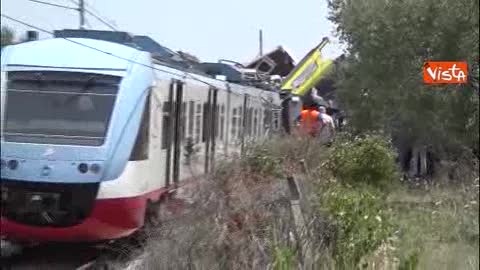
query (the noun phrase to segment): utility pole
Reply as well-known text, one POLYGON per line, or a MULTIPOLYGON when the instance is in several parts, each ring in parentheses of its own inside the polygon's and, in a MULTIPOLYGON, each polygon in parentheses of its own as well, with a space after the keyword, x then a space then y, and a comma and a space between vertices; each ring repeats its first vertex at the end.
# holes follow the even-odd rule
POLYGON ((259 55, 260 57, 263 56, 263 33, 261 29, 259 31, 259 55))
POLYGON ((79 29, 85 29, 85 19, 84 15, 85 11, 84 6, 84 0, 79 0, 79 6, 78 10, 80 15, 80 24, 79 29))

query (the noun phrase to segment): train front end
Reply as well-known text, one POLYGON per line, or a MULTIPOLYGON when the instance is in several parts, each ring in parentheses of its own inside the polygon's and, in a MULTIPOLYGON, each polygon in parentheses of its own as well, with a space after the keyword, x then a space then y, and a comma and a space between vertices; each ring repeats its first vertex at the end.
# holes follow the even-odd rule
POLYGON ((127 46, 103 41, 88 39, 70 39, 56 38, 25 43, 7 47, 2 51, 1 112, 1 237, 17 241, 49 242, 66 241, 93 241, 118 238, 129 234, 138 227, 139 213, 134 211, 135 206, 124 207, 120 198, 100 200, 98 194, 102 184, 116 180, 122 173, 127 163, 135 141, 136 133, 131 131, 139 130, 143 105, 152 80, 152 71, 147 67, 151 59, 148 54, 127 46))

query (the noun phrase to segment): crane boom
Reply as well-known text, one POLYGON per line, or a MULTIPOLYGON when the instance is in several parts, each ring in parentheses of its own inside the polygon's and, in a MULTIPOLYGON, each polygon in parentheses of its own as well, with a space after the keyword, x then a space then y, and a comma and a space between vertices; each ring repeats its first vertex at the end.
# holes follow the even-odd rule
POLYGON ((321 56, 321 50, 328 44, 329 40, 327 37, 324 37, 319 45, 310 51, 290 73, 284 81, 282 85, 281 90, 290 92, 295 95, 303 95, 306 93, 320 81, 327 73, 330 69, 333 63, 333 61, 329 59, 323 59, 321 56))

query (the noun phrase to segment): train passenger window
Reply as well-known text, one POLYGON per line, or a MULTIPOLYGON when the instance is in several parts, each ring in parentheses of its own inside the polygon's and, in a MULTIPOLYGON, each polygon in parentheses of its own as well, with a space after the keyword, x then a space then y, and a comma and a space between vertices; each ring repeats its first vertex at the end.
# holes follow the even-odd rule
POLYGON ((237 110, 235 107, 232 112, 232 128, 231 132, 232 138, 233 140, 236 136, 237 132, 237 110))
POLYGON ((220 135, 220 131, 221 127, 220 120, 221 119, 219 107, 217 105, 217 108, 215 118, 215 127, 216 125, 215 134, 215 138, 217 139, 220 135))
POLYGON ((259 110, 258 123, 258 133, 260 136, 263 135, 263 130, 262 126, 263 120, 263 112, 260 108, 259 110))
POLYGON ((278 120, 279 116, 278 112, 275 112, 273 118, 274 116, 274 128, 276 131, 279 127, 279 122, 278 120))
POLYGON ((162 139, 161 148, 163 149, 167 149, 168 145, 171 128, 170 117, 170 102, 164 102, 163 105, 162 134, 162 139))
POLYGON ((150 122, 150 94, 147 98, 142 116, 140 126, 137 135, 134 147, 131 153, 129 161, 135 161, 144 160, 148 159, 149 138, 150 122))
POLYGON ((210 113, 208 104, 206 103, 204 103, 203 106, 203 112, 202 133, 202 142, 204 142, 206 141, 207 133, 209 130, 208 123, 208 117, 209 113, 210 113))
POLYGON ((220 124, 219 121, 219 105, 216 105, 215 110, 215 117, 214 121, 216 129, 215 127, 215 138, 217 139, 219 135, 220 124))
POLYGON ((195 141, 196 143, 200 143, 200 137, 201 127, 201 123, 202 111, 201 104, 197 104, 197 112, 195 122, 195 141))
POLYGON ((220 140, 223 140, 224 136, 224 130, 225 114, 225 108, 223 104, 221 107, 220 125, 220 131, 219 129, 220 135, 220 140))
POLYGON ((224 127, 225 117, 222 115, 220 118, 220 140, 224 141, 223 140, 224 136, 224 127))
POLYGON ((188 135, 189 137, 193 137, 194 123, 195 104, 194 101, 190 101, 189 103, 188 120, 188 135))
POLYGON ((269 128, 270 122, 269 122, 270 120, 268 116, 269 116, 269 112, 268 109, 264 109, 263 118, 264 133, 269 128))
POLYGON ((247 133, 249 136, 252 135, 252 131, 253 117, 253 108, 249 108, 247 112, 248 112, 248 119, 247 117, 248 124, 247 133))
POLYGON ((243 121, 244 117, 243 112, 243 108, 241 105, 238 109, 239 113, 238 118, 238 136, 241 137, 243 132, 243 121))
POLYGON ((254 116, 253 131, 253 136, 257 136, 257 128, 258 122, 257 117, 258 119, 258 112, 256 108, 254 111, 254 116))
POLYGON ((181 120, 181 124, 180 122, 181 128, 181 133, 182 142, 185 142, 186 138, 186 113, 187 103, 185 102, 182 103, 181 120))

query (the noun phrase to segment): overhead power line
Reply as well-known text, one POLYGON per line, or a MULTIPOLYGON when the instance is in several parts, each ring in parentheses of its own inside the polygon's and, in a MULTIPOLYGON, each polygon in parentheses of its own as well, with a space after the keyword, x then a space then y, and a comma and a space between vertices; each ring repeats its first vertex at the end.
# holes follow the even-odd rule
POLYGON ((58 7, 66 9, 74 10, 78 10, 78 8, 74 7, 66 6, 52 3, 43 1, 33 0, 27 0, 29 1, 41 4, 52 6, 58 7))
MULTIPOLYGON (((61 37, 61 38, 78 45, 98 52, 109 55, 116 58, 135 64, 149 68, 168 74, 178 76, 179 74, 166 70, 132 60, 112 53, 105 51, 83 43, 65 37, 61 37)), ((55 34, 50 31, 34 25, 30 24, 18 19, 9 16, 2 13, 0 16, 10 20, 32 28, 45 33, 49 34, 53 36, 55 34)), ((209 83, 195 77, 184 71, 180 71, 184 73, 184 77, 188 77, 194 80, 205 84, 212 87, 216 87, 209 83)))
MULTIPOLYGON (((94 12, 89 9, 85 8, 82 9, 86 12, 86 13, 90 15, 111 29, 115 31, 118 31, 115 26, 114 26, 105 19, 104 19, 99 15, 95 14, 94 12)), ((74 0, 68 0, 72 3, 76 5, 80 5, 80 3, 74 0)))
POLYGON ((84 0, 80 0, 80 2, 79 2, 72 0, 68 0, 72 3, 77 7, 73 7, 62 5, 57 4, 44 1, 36 0, 27 0, 29 1, 41 4, 57 7, 72 10, 78 11, 80 15, 80 29, 83 29, 86 22, 85 18, 84 13, 86 13, 93 17, 105 25, 109 28, 115 31, 117 31, 116 27, 115 27, 100 16, 89 10, 89 9, 85 8, 85 5, 84 0))
POLYGON ((105 21, 105 20, 98 16, 94 14, 94 13, 87 9, 85 9, 86 14, 87 13, 101 22, 107 26, 111 29, 115 31, 117 31, 117 29, 109 23, 105 21))

